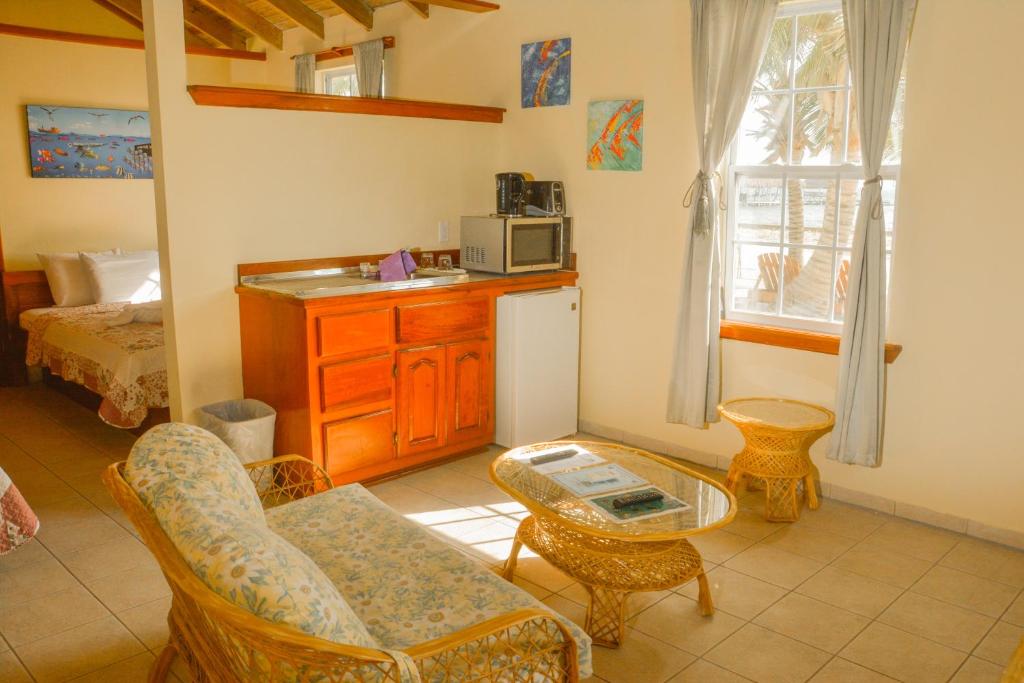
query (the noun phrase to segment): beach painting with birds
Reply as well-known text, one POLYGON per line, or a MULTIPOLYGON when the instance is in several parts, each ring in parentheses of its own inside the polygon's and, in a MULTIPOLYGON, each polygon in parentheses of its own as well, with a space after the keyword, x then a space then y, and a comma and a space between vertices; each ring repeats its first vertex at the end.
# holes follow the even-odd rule
POLYGON ((593 170, 642 171, 643 132, 644 122, 644 101, 640 99, 628 99, 626 100, 610 100, 590 102, 588 108, 587 140, 588 147, 587 168, 593 170))
POLYGON ((521 50, 521 102, 523 108, 568 105, 570 98, 571 72, 571 37, 523 44, 521 50))
POLYGON ((68 178, 149 179, 153 178, 152 149, 149 114, 145 111, 48 105, 28 105, 26 109, 28 132, 31 178, 68 178))

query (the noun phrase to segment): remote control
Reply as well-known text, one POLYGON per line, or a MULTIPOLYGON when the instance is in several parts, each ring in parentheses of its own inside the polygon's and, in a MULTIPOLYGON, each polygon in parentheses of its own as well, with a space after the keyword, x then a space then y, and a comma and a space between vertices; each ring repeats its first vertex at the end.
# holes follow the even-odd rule
POLYGON ((614 508, 619 509, 644 503, 658 501, 664 498, 663 494, 654 491, 643 492, 628 494, 613 499, 612 503, 614 508))
POLYGON ((554 452, 530 458, 531 465, 540 465, 568 458, 572 457, 577 454, 577 451, 570 449, 565 449, 554 452))

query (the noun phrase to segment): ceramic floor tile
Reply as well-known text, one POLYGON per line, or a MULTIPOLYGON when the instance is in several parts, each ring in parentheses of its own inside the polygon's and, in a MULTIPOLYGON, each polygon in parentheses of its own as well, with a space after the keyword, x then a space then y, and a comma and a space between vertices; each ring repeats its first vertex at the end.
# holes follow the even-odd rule
POLYGON ((159 650, 168 642, 168 625, 167 620, 171 602, 171 597, 166 597, 116 613, 116 617, 148 648, 152 650, 159 650))
POLYGON ((109 615, 109 611, 84 588, 77 584, 69 589, 11 606, 7 605, 0 611, 0 631, 7 642, 14 648, 40 639, 44 637, 82 625, 109 615))
POLYGON ((949 683, 1000 683, 1003 679, 1004 666, 999 666, 992 663, 976 657, 969 657, 953 677, 949 683))
POLYGON ((870 618, 874 618, 881 613, 901 594, 901 590, 893 586, 834 567, 828 566, 796 589, 798 593, 812 597, 827 603, 870 618))
POLYGON ((90 547, 64 555, 61 559, 65 566, 81 581, 86 582, 114 574, 143 565, 156 566, 156 561, 143 543, 130 535, 111 542, 90 547))
POLYGON ((404 515, 431 513, 441 514, 445 510, 462 510, 462 508, 442 499, 405 484, 393 480, 369 488, 370 492, 394 509, 404 515))
POLYGON ((154 655, 147 651, 81 677, 74 679, 74 683, 139 683, 147 680, 149 670, 154 660, 154 655))
POLYGON ((33 539, 4 555, 0 556, 0 573, 7 571, 13 571, 25 566, 53 558, 46 548, 37 539, 33 539))
POLYGON ((41 683, 66 680, 101 669, 145 651, 144 646, 120 623, 112 615, 14 649, 34 678, 41 683))
POLYGON ((734 557, 725 563, 726 567, 791 590, 805 581, 824 567, 823 563, 778 549, 766 544, 758 544, 734 557))
MULTIPOLYGON (((787 593, 784 589, 774 585, 721 566, 710 571, 707 576, 713 603, 716 608, 743 619, 752 619, 787 593)), ((694 600, 698 599, 700 585, 694 580, 676 589, 677 592, 694 600)))
POLYGON ((1018 626, 1024 626, 1024 592, 1022 592, 1015 600, 1002 616, 1002 620, 1018 626))
POLYGON ((871 624, 841 652, 842 658, 847 659, 870 669, 909 683, 925 683, 947 681, 965 660, 967 655, 924 638, 876 622, 871 624))
POLYGON ((20 662, 14 652, 9 651, 0 653, 0 681, 7 683, 31 683, 32 679, 20 662))
MULTIPOLYGON (((625 611, 627 621, 673 593, 664 589, 663 591, 644 591, 631 594, 627 599, 625 611)), ((577 581, 562 590, 557 593, 583 606, 589 605, 590 597, 585 587, 577 581)))
POLYGON ((995 620, 973 611, 952 605, 917 593, 907 592, 902 595, 879 617, 878 621, 968 653, 977 645, 993 625, 995 620))
POLYGON ((867 618, 796 593, 790 593, 754 619, 754 623, 804 643, 834 654, 838 652, 858 634, 870 622, 867 618))
POLYGON ((812 683, 891 683, 896 680, 838 657, 836 657, 827 664, 811 679, 812 683))
POLYGON ((821 531, 832 533, 858 540, 862 540, 893 518, 891 516, 833 500, 825 500, 819 509, 814 511, 804 510, 798 523, 801 527, 821 531))
POLYGON ((77 583, 73 576, 55 559, 49 556, 45 559, 22 567, 16 571, 0 572, 0 604, 8 607, 71 588, 77 583))
POLYGON ((533 583, 553 592, 558 592, 572 585, 573 580, 545 560, 536 556, 525 558, 521 552, 515 570, 515 575, 524 578, 533 583))
POLYGON ((952 532, 901 519, 893 519, 868 536, 867 542, 880 549, 911 556, 932 563, 937 562, 957 545, 962 536, 952 532))
POLYGON ((692 537, 688 540, 697 548, 703 559, 718 564, 725 562, 754 544, 755 540, 731 533, 723 529, 692 537))
POLYGON ((670 679, 667 683, 747 683, 748 679, 702 659, 698 659, 681 672, 670 679))
POLYGON ((552 594, 540 601, 546 605, 582 628, 585 624, 586 608, 578 603, 560 595, 552 594))
POLYGON ((701 614, 695 602, 680 595, 671 595, 641 613, 630 622, 634 629, 655 637, 687 652, 700 656, 743 626, 744 621, 734 616, 720 610, 706 617, 701 614))
POLYGON ((56 557, 61 558, 80 550, 116 541, 123 541, 133 538, 127 531, 111 519, 105 515, 79 523, 57 526, 42 526, 37 537, 56 557))
POLYGON ((791 553, 826 563, 833 561, 854 546, 858 541, 836 534, 803 527, 798 525, 786 527, 763 540, 762 543, 791 553))
POLYGON ((694 656, 662 641, 632 629, 627 629, 624 641, 618 649, 593 647, 594 674, 611 683, 636 683, 640 681, 664 681, 681 671, 695 660, 694 656))
POLYGON ((932 566, 930 562, 870 545, 860 544, 833 562, 833 566, 904 589, 908 588, 924 575, 932 566))
POLYGON ((513 582, 515 585, 529 593, 538 600, 542 600, 552 594, 552 592, 521 577, 515 577, 513 582))
POLYGON ((1024 552, 996 544, 972 539, 961 540, 947 555, 945 555, 938 564, 989 579, 1015 586, 1024 589, 1024 552))
POLYGON ((770 522, 764 519, 763 511, 753 511, 740 508, 734 519, 726 528, 727 532, 757 541, 783 529, 778 523, 770 522))
POLYGON ((705 658, 713 663, 760 683, 801 683, 808 680, 830 659, 830 655, 820 650, 754 624, 747 624, 708 653, 705 658))
POLYGON ((92 521, 105 519, 105 515, 101 510, 83 496, 77 494, 74 496, 33 507, 42 525, 49 529, 53 527, 62 527, 92 521))
POLYGON ((1018 590, 1005 584, 992 581, 956 570, 936 565, 911 588, 912 591, 956 605, 977 611, 992 617, 999 617, 1017 596, 1018 590))
POLYGON ((475 477, 482 480, 490 482, 490 466, 501 453, 504 449, 493 451, 489 450, 486 452, 462 458, 451 462, 446 466, 463 474, 475 477))
POLYGON ((1008 664, 1013 654, 1024 638, 1024 628, 1003 622, 998 622, 985 637, 973 652, 975 656, 1004 667, 1008 664))
POLYGON ((86 587, 95 594, 105 606, 113 612, 120 612, 170 595, 170 589, 159 567, 144 565, 126 571, 85 582, 86 587))

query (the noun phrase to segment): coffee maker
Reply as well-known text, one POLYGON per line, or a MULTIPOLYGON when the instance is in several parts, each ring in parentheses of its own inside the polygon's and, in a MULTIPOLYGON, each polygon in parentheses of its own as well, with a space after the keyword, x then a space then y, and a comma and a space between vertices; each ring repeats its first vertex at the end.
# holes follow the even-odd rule
POLYGON ((525 212, 528 179, 526 174, 513 172, 496 173, 496 214, 504 216, 523 216, 525 212))

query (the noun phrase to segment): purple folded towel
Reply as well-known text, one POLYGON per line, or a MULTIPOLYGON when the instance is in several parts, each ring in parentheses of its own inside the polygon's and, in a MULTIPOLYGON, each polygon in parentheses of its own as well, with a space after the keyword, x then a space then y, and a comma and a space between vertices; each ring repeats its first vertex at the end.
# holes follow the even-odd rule
POLYGON ((408 279, 408 274, 416 270, 416 262, 406 250, 399 250, 386 257, 380 264, 380 280, 385 282, 396 281, 400 281, 408 279))

